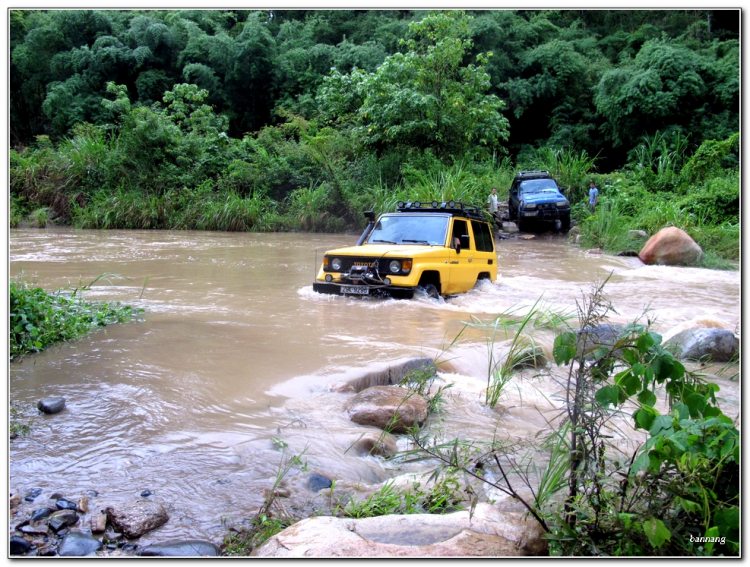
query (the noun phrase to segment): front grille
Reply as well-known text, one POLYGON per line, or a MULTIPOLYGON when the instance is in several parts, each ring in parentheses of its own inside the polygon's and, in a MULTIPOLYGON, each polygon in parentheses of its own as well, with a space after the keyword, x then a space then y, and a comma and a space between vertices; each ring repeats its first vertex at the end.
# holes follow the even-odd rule
POLYGON ((354 265, 366 265, 373 271, 376 269, 383 276, 390 274, 389 263, 395 259, 403 262, 404 258, 394 258, 390 257, 386 258, 335 256, 329 256, 329 263, 327 271, 334 271, 330 266, 330 260, 335 257, 341 258, 342 266, 340 271, 344 273, 349 272, 354 265))
POLYGON ((365 258, 367 257, 354 258, 342 257, 342 272, 349 272, 354 265, 368 267, 373 271, 377 269, 380 272, 387 268, 387 264, 384 260, 377 258, 365 258))

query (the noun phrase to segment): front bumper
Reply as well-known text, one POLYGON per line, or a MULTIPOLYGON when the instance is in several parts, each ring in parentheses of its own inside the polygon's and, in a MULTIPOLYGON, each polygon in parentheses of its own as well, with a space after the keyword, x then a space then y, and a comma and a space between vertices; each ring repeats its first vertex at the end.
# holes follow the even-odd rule
POLYGON ((521 210, 520 214, 524 219, 544 221, 553 221, 570 216, 571 210, 570 208, 561 209, 559 208, 546 208, 544 209, 521 210))
POLYGON ((362 284, 356 285, 352 284, 314 281, 313 286, 313 291, 320 293, 339 295, 358 296, 392 297, 402 299, 411 299, 415 292, 416 288, 412 287, 408 287, 377 285, 378 286, 362 284))

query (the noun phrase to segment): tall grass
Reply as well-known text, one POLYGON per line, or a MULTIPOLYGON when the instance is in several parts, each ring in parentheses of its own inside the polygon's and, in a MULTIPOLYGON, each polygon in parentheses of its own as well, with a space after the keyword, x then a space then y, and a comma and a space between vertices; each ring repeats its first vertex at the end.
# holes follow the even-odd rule
POLYGON ((578 201, 588 195, 589 181, 588 175, 596 169, 595 164, 597 157, 592 157, 584 150, 577 152, 571 149, 558 149, 547 147, 537 149, 530 168, 548 170, 560 186, 566 190, 568 199, 572 202, 578 201))

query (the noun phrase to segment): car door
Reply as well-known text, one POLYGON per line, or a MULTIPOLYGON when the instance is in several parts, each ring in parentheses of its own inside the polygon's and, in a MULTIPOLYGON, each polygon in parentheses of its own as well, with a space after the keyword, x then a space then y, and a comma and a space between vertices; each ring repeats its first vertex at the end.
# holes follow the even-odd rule
POLYGON ((451 247, 449 251, 450 279, 447 293, 459 293, 467 291, 473 287, 477 278, 477 271, 474 267, 474 250, 471 236, 467 220, 453 218, 452 224, 451 241, 451 247), (456 247, 456 238, 460 244, 460 253, 456 247))

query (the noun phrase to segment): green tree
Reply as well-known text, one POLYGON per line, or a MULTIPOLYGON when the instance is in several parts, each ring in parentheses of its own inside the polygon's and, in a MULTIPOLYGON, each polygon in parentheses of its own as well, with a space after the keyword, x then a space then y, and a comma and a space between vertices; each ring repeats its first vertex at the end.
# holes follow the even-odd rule
POLYGON ((706 72, 706 60, 698 53, 671 41, 653 40, 646 42, 631 63, 606 72, 599 83, 595 97, 595 103, 599 112, 606 120, 603 129, 615 146, 624 144, 630 148, 642 134, 679 127, 687 128, 696 109, 700 107, 706 94, 706 84, 703 77, 706 72))
POLYGON ((355 68, 347 77, 336 71, 325 81, 320 93, 322 113, 326 119, 341 118, 352 110, 357 122, 357 131, 368 146, 379 149, 400 146, 431 150, 441 157, 501 148, 509 136, 508 121, 500 112, 506 104, 495 96, 486 94, 490 86, 489 76, 484 70, 484 65, 492 53, 477 55, 477 65, 464 63, 472 43, 468 36, 469 17, 462 12, 447 12, 428 16, 409 26, 409 39, 402 44, 409 50, 405 54, 397 53, 389 57, 374 73, 366 74, 355 68), (354 91, 340 92, 343 85, 354 91))

